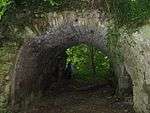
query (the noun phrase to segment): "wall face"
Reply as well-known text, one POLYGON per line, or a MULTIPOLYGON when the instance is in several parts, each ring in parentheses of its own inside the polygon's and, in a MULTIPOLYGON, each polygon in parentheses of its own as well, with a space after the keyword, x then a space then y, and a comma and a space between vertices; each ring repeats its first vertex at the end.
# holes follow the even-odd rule
POLYGON ((131 76, 133 81, 133 87, 134 105, 135 109, 137 112, 138 113, 149 113, 150 111, 150 26, 148 25, 141 28, 139 32, 135 33, 130 37, 127 36, 129 35, 124 34, 122 39, 121 42, 123 50, 124 56, 124 64, 126 69, 131 76))

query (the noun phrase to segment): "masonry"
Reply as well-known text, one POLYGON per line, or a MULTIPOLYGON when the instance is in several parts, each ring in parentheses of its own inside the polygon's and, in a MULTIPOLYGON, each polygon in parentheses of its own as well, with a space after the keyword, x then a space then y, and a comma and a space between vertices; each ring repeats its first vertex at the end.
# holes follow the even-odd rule
MULTIPOLYGON (((103 53, 112 59, 112 52, 108 48, 107 35, 108 29, 107 24, 108 24, 106 19, 101 19, 101 15, 96 11, 87 11, 83 13, 73 12, 49 13, 47 23, 48 27, 45 33, 41 33, 37 28, 37 32, 41 35, 37 36, 30 32, 31 33, 27 32, 28 36, 30 34, 31 37, 36 36, 30 39, 26 41, 19 51, 18 56, 12 76, 11 94, 12 100, 12 107, 15 108, 14 112, 21 110, 21 108, 26 106, 27 104, 31 102, 34 95, 38 95, 44 90, 48 87, 52 86, 58 82, 60 82, 64 75, 65 60, 66 60, 65 50, 68 48, 80 43, 90 44, 96 47, 103 53), (56 74, 56 69, 60 70, 56 74), (49 86, 46 84, 49 83, 49 86)), ((118 78, 118 92, 121 92, 121 90, 126 90, 132 85, 128 77, 130 76, 132 80, 133 85, 134 107, 137 113, 149 113, 150 111, 150 64, 150 40, 148 32, 149 26, 144 26, 139 33, 136 33, 129 37, 126 33, 122 33, 122 37, 127 37, 120 39, 120 48, 123 52, 124 60, 123 62, 117 63, 113 60, 113 67, 114 71, 118 78), (129 46, 130 43, 134 46, 129 46), (133 41, 135 42, 133 45, 133 41)), ((30 31, 28 27, 26 31, 30 31)))

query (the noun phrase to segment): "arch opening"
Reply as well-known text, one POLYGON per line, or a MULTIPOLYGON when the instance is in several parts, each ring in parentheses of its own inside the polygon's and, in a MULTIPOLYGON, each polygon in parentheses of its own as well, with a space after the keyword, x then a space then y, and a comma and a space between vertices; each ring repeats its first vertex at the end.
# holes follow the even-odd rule
MULTIPOLYGON (((111 56, 111 51, 108 50, 107 45, 107 31, 108 33, 107 25, 104 21, 100 21, 99 17, 101 17, 101 13, 96 13, 98 12, 93 10, 81 14, 78 12, 63 12, 60 14, 53 13, 49 15, 49 21, 48 19, 49 27, 47 33, 43 35, 30 40, 30 41, 26 42, 20 50, 18 55, 18 59, 16 63, 12 78, 11 93, 12 101, 11 101, 13 110, 14 108, 14 113, 20 113, 15 111, 21 110, 21 106, 25 107, 27 105, 32 102, 33 98, 39 90, 41 85, 40 77, 43 79, 42 72, 44 76, 47 73, 52 74, 52 72, 47 69, 43 69, 43 72, 41 66, 44 64, 48 66, 50 64, 52 65, 54 63, 46 63, 52 60, 48 59, 47 62, 42 60, 46 55, 52 58, 52 56, 56 57, 55 62, 60 62, 63 60, 58 60, 56 56, 59 56, 59 52, 55 55, 59 49, 65 57, 65 49, 72 46, 76 44, 82 43, 91 44, 100 49, 106 55, 111 56), (47 50, 52 54, 48 54, 47 50), (40 75, 38 73, 39 71, 40 75)), ((133 81, 133 86, 134 106, 136 113, 149 113, 150 104, 150 100, 149 70, 149 39, 149 25, 145 25, 140 30, 141 32, 133 34, 133 36, 126 37, 126 34, 125 32, 121 30, 121 33, 126 40, 125 41, 122 37, 121 41, 120 46, 117 46, 122 48, 123 56, 125 57, 124 62, 117 64, 113 59, 112 62, 111 67, 113 67, 114 74, 117 76, 118 85, 117 86, 117 91, 120 95, 124 94, 124 90, 128 90, 128 86, 132 86, 130 82, 133 81), (136 43, 132 43, 134 40, 136 43), (133 47, 129 46, 133 44, 133 47), (127 74, 131 75, 131 80, 129 75, 127 74)), ((54 76, 52 82, 56 80, 54 76)), ((57 67, 55 67, 55 65, 53 69, 57 67)))
POLYGON ((111 77, 113 77, 114 76, 110 76, 110 59, 100 51, 98 49, 91 45, 82 44, 78 44, 80 45, 77 45, 67 49, 66 51, 67 55, 67 58, 66 71, 69 71, 69 74, 65 75, 66 76, 71 75, 67 78, 73 79, 82 83, 93 84, 98 85, 98 83, 102 82, 104 83, 100 85, 102 85, 106 84, 110 85, 109 82, 112 82, 111 77))
MULTIPOLYGON (((69 40, 67 39, 65 43, 59 43, 59 41, 57 41, 56 45, 51 45, 50 47, 51 41, 48 40, 43 38, 39 38, 39 39, 36 38, 26 43, 25 44, 21 50, 19 59, 16 68, 14 73, 15 77, 14 84, 13 88, 15 88, 12 93, 12 104, 16 106, 15 108, 19 107, 19 111, 20 109, 23 105, 24 109, 25 109, 35 101, 34 97, 40 97, 40 99, 43 95, 44 97, 48 95, 52 97, 59 98, 59 97, 55 95, 59 95, 63 88, 67 86, 69 84, 65 77, 66 75, 65 71, 67 62, 67 57, 66 50, 71 47, 80 44, 84 42, 80 41, 77 41, 73 39, 69 40)), ((93 48, 93 43, 89 42, 89 43, 85 42, 83 43, 89 45, 90 44, 93 48)), ((82 89, 84 90, 88 90, 88 88, 86 87, 82 89)), ((93 90, 93 85, 92 88, 93 90)))

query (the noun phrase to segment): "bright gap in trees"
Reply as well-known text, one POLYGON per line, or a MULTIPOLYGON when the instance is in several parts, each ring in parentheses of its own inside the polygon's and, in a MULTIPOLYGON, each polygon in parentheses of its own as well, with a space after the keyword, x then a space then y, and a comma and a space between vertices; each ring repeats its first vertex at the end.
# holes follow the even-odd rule
MULTIPOLYGON (((91 45, 79 44, 81 45, 74 46, 66 50, 67 56, 67 60, 66 69, 70 63, 71 64, 71 68, 72 72, 71 76, 72 80, 76 81, 83 85, 84 87, 85 83, 87 85, 84 89, 92 88, 104 86, 109 86, 113 87, 113 84, 111 83, 115 82, 112 80, 114 79, 110 72, 111 68, 110 67, 110 59, 99 50, 91 45)), ((67 74, 66 76, 68 76, 67 74)))

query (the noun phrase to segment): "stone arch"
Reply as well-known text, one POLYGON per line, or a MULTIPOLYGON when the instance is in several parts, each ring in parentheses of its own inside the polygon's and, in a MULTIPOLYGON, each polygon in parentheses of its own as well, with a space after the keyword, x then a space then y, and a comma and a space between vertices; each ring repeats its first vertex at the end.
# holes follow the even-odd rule
MULTIPOLYGON (((18 55, 18 59, 12 76, 12 85, 11 89, 12 103, 13 110, 21 110, 22 105, 24 107, 32 100, 33 96, 37 94, 41 89, 41 84, 43 84, 40 79, 51 81, 48 83, 54 83, 59 75, 63 75, 63 73, 54 74, 55 68, 59 68, 59 70, 63 70, 62 66, 63 67, 65 55, 64 53, 65 49, 77 44, 84 43, 93 45, 100 49, 105 55, 111 56, 109 51, 107 47, 107 29, 105 21, 99 21, 99 14, 95 12, 91 13, 84 13, 84 15, 80 15, 79 13, 72 13, 65 12, 64 15, 50 14, 48 23, 50 27, 48 29, 46 33, 31 39, 26 42, 25 43, 20 50, 18 55), (55 62, 58 62, 59 65, 54 65, 55 62), (47 75, 56 75, 54 76, 45 76, 47 75), (42 68, 42 66, 46 67, 48 68, 42 68)), ((128 59, 136 59, 133 55, 133 58, 128 54, 129 52, 133 53, 132 49, 124 46, 126 53, 126 58, 125 63, 119 64, 114 64, 116 74, 121 78, 117 80, 127 80, 123 78, 125 68, 131 76, 134 85, 139 84, 136 86, 134 86, 134 93, 139 93, 134 98, 135 107, 137 108, 137 111, 141 111, 145 113, 148 113, 148 109, 149 103, 144 97, 141 98, 142 102, 139 102, 138 97, 142 97, 139 94, 146 94, 148 98, 149 97, 148 93, 141 92, 137 86, 140 86, 143 91, 146 86, 146 91, 148 91, 147 85, 143 87, 138 80, 133 77, 135 77, 136 67, 132 66, 133 64, 128 59), (142 109, 141 105, 142 103, 144 107, 142 109)), ((138 78, 143 78, 139 75, 137 74, 138 78)), ((119 82, 121 84, 123 83, 119 82)), ((62 72, 64 71, 59 71, 62 72)))
POLYGON ((33 38, 25 43, 20 50, 19 54, 18 55, 18 59, 14 70, 12 82, 12 105, 16 106, 16 108, 26 101, 25 97, 29 98, 28 97, 32 95, 32 94, 39 93, 39 91, 45 90, 46 86, 43 88, 44 84, 46 81, 52 83, 51 85, 56 82, 59 76, 63 76, 63 70, 65 66, 65 50, 70 47, 74 45, 82 43, 89 44, 93 45, 100 49, 104 54, 108 55, 107 48, 107 42, 106 37, 107 31, 107 27, 106 27, 98 22, 100 21, 92 21, 97 23, 94 24, 92 23, 87 24, 83 23, 79 19, 74 19, 70 21, 65 21, 62 25, 62 23, 58 26, 54 27, 54 29, 49 28, 48 32, 38 37, 33 38), (55 68, 60 71, 57 74, 55 68), (54 63, 58 63, 57 65, 54 63), (94 25, 97 24, 96 26, 94 25))

